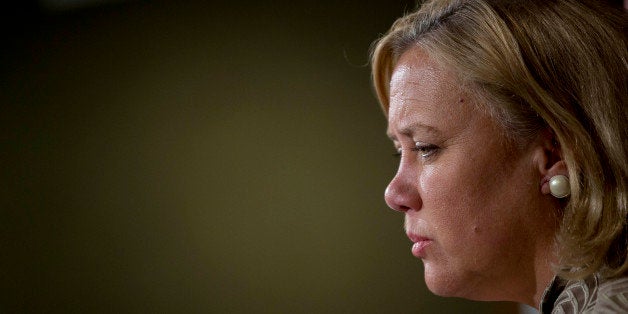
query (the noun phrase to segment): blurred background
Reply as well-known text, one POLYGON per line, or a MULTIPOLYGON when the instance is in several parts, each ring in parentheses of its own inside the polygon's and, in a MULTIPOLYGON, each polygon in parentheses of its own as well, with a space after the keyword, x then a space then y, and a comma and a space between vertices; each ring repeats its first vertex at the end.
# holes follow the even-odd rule
POLYGON ((4 1, 1 10, 0 93, 0 313, 517 313, 515 303, 482 303, 431 296, 423 284, 421 262, 410 254, 410 244, 402 229, 402 215, 386 208, 382 192, 397 168, 392 147, 385 135, 385 121, 370 86, 368 56, 370 43, 387 30, 395 18, 416 7, 415 1, 357 0, 287 1, 142 1, 4 1))

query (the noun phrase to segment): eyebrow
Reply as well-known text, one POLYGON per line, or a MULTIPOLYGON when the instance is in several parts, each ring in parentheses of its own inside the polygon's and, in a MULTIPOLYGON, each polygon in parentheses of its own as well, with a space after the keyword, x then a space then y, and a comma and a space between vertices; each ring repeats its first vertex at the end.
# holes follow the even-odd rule
MULTIPOLYGON (((411 136, 418 129, 422 129, 429 133, 436 134, 440 133, 439 132, 435 127, 421 123, 422 122, 414 122, 406 125, 404 125, 399 129, 398 133, 402 135, 411 136)), ((386 131, 387 135, 392 141, 396 141, 397 137, 391 132, 390 128, 386 131)))

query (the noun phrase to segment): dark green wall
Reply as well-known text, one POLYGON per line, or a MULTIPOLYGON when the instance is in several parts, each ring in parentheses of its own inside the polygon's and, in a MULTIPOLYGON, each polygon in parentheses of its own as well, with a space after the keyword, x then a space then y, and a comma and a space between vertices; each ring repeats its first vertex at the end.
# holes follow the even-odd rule
POLYGON ((396 168, 392 147, 385 135, 385 122, 371 90, 367 64, 369 44, 402 13, 415 7, 413 2, 357 1, 263 1, 214 3, 199 1, 138 1, 62 13, 33 13, 14 30, 8 28, 2 51, 0 86, 1 125, 0 222, 0 313, 356 313, 503 313, 514 308, 434 297, 423 286, 421 262, 412 256, 402 228, 402 216, 386 208, 382 192, 396 168))

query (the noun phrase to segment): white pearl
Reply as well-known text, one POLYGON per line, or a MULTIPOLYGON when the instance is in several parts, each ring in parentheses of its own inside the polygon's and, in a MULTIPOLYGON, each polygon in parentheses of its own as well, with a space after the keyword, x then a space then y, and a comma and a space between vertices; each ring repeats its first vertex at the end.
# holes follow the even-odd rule
POLYGON ((570 187, 569 180, 566 176, 562 175, 557 175, 552 177, 549 181, 549 185, 550 191, 553 196, 557 198, 564 198, 570 194, 570 187))

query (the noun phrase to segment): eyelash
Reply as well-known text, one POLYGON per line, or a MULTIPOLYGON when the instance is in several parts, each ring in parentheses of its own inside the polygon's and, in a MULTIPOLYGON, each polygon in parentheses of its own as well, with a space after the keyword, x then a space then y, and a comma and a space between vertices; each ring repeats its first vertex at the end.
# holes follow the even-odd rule
MULTIPOLYGON (((432 157, 437 151, 439 148, 438 146, 431 144, 422 144, 416 143, 414 147, 410 150, 414 152, 419 152, 421 157, 425 159, 432 157)), ((402 155, 401 149, 398 149, 396 153, 393 154, 393 156, 400 158, 402 155)))

